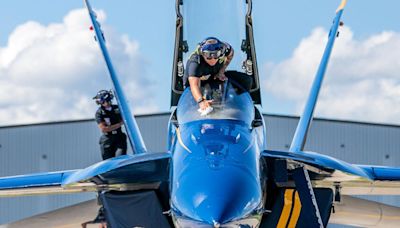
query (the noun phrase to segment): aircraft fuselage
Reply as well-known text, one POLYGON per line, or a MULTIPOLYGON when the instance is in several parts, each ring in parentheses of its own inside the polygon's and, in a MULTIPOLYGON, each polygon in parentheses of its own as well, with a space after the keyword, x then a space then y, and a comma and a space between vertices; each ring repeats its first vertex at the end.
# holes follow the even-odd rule
MULTIPOLYGON (((265 136, 262 126, 254 128, 244 121, 229 119, 217 119, 207 118, 173 126, 174 131, 170 136, 172 156, 171 183, 171 199, 170 204, 174 218, 175 225, 179 227, 189 227, 201 224, 208 225, 225 224, 234 222, 236 224, 248 224, 255 225, 259 220, 263 205, 263 178, 261 174, 260 157, 264 148, 265 136)), ((254 106, 248 111, 249 115, 254 115, 254 106)), ((242 94, 251 102, 251 96, 242 94)))

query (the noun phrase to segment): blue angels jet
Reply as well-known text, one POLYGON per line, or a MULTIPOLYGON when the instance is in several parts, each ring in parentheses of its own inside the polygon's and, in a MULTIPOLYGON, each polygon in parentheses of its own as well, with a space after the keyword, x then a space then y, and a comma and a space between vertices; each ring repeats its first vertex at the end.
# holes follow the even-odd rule
POLYGON ((252 0, 233 1, 211 0, 216 4, 220 4, 234 16, 229 18, 235 31, 240 26, 241 33, 230 42, 237 47, 235 58, 241 61, 231 63, 254 80, 250 90, 243 91, 229 81, 203 90, 204 95, 214 100, 212 112, 207 115, 200 115, 197 104, 188 88, 183 85, 184 60, 188 58, 188 50, 200 40, 210 35, 224 38, 232 34, 219 34, 215 26, 206 20, 199 22, 199 27, 193 28, 197 7, 204 3, 200 1, 176 0, 176 30, 171 93, 171 113, 168 130, 168 147, 165 152, 148 152, 128 104, 105 44, 105 35, 88 0, 84 0, 94 29, 96 40, 104 57, 124 121, 125 128, 134 154, 121 156, 103 161, 83 169, 0 178, 0 196, 11 196, 92 191, 98 192, 105 209, 105 216, 110 227, 311 227, 326 227, 329 222, 362 226, 370 224, 387 227, 400 227, 400 209, 352 197, 352 195, 400 195, 400 168, 352 164, 319 153, 303 151, 319 93, 335 40, 339 34, 340 20, 347 1, 343 0, 338 8, 330 31, 327 45, 313 83, 307 102, 288 151, 271 151, 266 144, 266 127, 260 109, 260 85, 253 34, 252 14, 252 0), (365 208, 375 208, 375 212, 364 212, 365 208), (365 213, 361 219, 353 213, 365 213), (240 11, 229 10, 240 5, 240 11))

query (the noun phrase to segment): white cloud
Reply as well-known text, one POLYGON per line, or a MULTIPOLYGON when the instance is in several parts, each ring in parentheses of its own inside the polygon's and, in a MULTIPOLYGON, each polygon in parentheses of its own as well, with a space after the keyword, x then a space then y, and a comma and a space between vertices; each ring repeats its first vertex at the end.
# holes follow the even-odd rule
MULTIPOLYGON (((315 116, 376 122, 400 123, 400 51, 400 33, 386 31, 372 36, 364 40, 358 40, 354 38, 351 29, 343 26, 340 30, 340 35, 335 44, 316 110, 315 116)), ((310 35, 302 40, 291 57, 279 63, 268 63, 264 65, 268 73, 264 82, 264 90, 268 94, 286 102, 296 102, 296 115, 301 113, 327 41, 328 32, 321 28, 315 28, 310 35)))
MULTIPOLYGON (((0 100, 0 125, 4 125, 59 120, 66 120, 93 117, 96 107, 92 99, 98 90, 111 88, 111 82, 98 46, 93 37, 94 33, 89 30, 90 24, 89 17, 86 10, 78 9, 69 12, 64 18, 62 23, 43 25, 33 20, 17 26, 9 37, 7 45, 0 48, 0 89, 1 93, 0 100)), ((104 24, 105 16, 104 12, 98 11, 98 18, 102 22, 107 41, 114 65, 125 88, 125 93, 134 106, 133 112, 154 111, 158 109, 151 95, 154 89, 151 82, 146 78, 146 69, 148 65, 140 54, 138 42, 125 35, 118 34, 104 24)))

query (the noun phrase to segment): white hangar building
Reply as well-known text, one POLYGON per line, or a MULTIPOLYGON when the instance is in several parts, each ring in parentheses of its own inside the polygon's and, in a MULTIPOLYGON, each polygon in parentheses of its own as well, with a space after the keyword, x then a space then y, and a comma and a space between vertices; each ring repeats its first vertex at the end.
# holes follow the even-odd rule
MULTIPOLYGON (((84 168, 101 160, 98 141, 101 134, 93 118, 84 120, 0 127, 0 176, 6 176, 33 173, 84 168)), ((315 119, 311 127, 305 150, 320 152, 351 163, 396 166, 400 166, 400 126, 324 119, 315 119)), ((32 196, 13 198, 0 198, 0 224, 4 224, 87 200, 95 197, 95 193, 42 196, 32 196)), ((145 142, 149 151, 158 152, 166 151, 168 113, 137 116, 137 121, 142 133, 145 142)), ((297 117, 274 115, 264 115, 266 123, 269 149, 282 150, 288 149, 298 121, 297 117)), ((373 197, 372 199, 392 205, 400 206, 400 197, 396 196, 373 197)))

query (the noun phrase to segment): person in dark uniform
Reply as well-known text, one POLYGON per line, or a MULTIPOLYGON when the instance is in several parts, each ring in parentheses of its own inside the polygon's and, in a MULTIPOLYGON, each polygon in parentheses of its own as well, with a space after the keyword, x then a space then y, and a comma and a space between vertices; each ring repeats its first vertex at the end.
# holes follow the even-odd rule
POLYGON ((212 100, 205 99, 202 95, 200 87, 200 82, 203 84, 224 81, 228 79, 242 86, 244 90, 250 90, 252 81, 250 77, 243 73, 235 71, 225 71, 234 56, 234 51, 230 44, 221 41, 214 37, 209 37, 200 42, 196 49, 191 55, 187 61, 186 68, 183 80, 185 84, 185 87, 190 86, 192 94, 195 100, 199 105, 200 109, 204 110, 212 104, 212 100))
MULTIPOLYGON (((113 105, 112 103, 113 95, 111 91, 104 90, 100 90, 93 99, 95 100, 96 104, 100 105, 95 114, 95 119, 100 129, 103 134, 100 138, 99 142, 101 151, 102 159, 104 160, 115 157, 121 155, 125 155, 127 151, 127 147, 126 136, 122 131, 121 127, 123 124, 123 122, 118 105, 113 105)), ((97 217, 92 221, 88 222, 88 224, 93 223, 100 223, 100 227, 106 227, 105 210, 100 200, 98 200, 100 207, 97 217)), ((85 222, 82 226, 83 227, 87 226, 85 222)), ((100 195, 101 191, 97 194, 100 195)))
POLYGON ((126 135, 122 132, 121 127, 123 124, 123 122, 118 105, 112 105, 113 94, 109 91, 105 90, 100 90, 95 97, 92 97, 96 102, 100 106, 96 112, 95 117, 98 126, 103 134, 100 138, 99 142, 101 150, 102 158, 104 160, 117 156, 121 155, 125 155, 127 151, 126 135))

